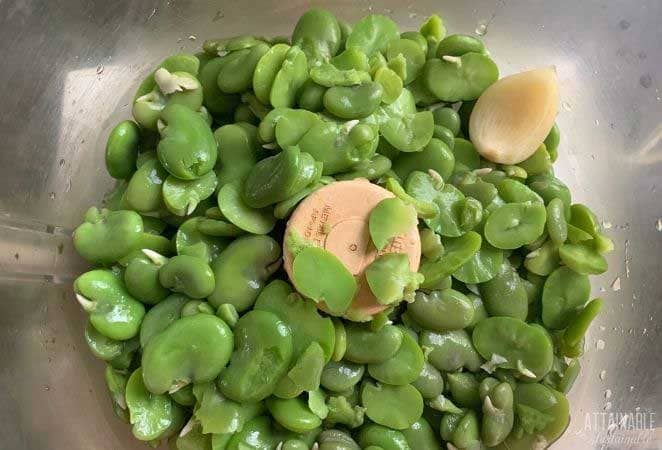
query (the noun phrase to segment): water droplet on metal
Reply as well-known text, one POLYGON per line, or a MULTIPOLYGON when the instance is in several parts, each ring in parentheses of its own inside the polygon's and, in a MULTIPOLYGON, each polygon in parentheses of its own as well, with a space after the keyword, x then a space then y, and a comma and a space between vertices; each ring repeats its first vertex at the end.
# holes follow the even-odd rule
POLYGON ((65 159, 63 158, 59 160, 59 166, 62 167, 63 167, 65 163, 65 159))
POLYGON ((49 194, 49 198, 52 200, 53 200, 57 197, 56 196, 55 192, 50 192, 49 194))
POLYGON ((96 69, 97 76, 102 74, 104 70, 104 66, 103 64, 99 64, 96 69))
POLYGON ((488 22, 484 20, 480 21, 479 21, 477 25, 474 33, 480 36, 483 36, 487 34, 488 22))

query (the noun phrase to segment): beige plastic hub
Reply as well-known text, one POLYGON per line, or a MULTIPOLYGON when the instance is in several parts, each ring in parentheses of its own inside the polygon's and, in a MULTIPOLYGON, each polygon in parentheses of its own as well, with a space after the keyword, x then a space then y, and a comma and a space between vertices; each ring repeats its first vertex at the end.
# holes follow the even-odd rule
MULTIPOLYGON (((406 253, 409 258, 411 270, 415 271, 419 268, 421 253, 419 232, 415 226, 405 234, 396 236, 379 254, 371 241, 368 225, 370 212, 383 199, 394 197, 391 192, 364 179, 335 182, 316 191, 306 198, 296 209, 287 223, 286 234, 293 230, 306 240, 332 253, 339 258, 356 278, 359 285, 358 292, 350 308, 350 317, 369 317, 387 308, 377 303, 367 284, 364 274, 365 269, 380 253, 406 253)), ((285 247, 284 252, 284 265, 288 274, 292 279, 292 256, 285 247)))

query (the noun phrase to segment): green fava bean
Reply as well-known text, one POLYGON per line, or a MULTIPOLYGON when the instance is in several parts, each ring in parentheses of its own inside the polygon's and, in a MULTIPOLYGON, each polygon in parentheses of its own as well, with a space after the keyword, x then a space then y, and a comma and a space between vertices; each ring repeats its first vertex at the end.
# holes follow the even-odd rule
POLYGON ((475 284, 484 283, 494 278, 498 273, 504 259, 504 252, 491 246, 487 242, 483 241, 479 250, 465 263, 453 273, 453 277, 458 280, 467 284, 475 284))
POLYGON ((371 181, 379 179, 387 173, 391 168, 392 164, 390 159, 377 153, 371 160, 361 162, 353 166, 351 171, 340 174, 334 177, 339 181, 346 180, 350 180, 358 178, 364 178, 371 181))
POLYGON ((538 203, 528 202, 522 203, 511 203, 499 207, 489 215, 485 224, 484 233, 485 237, 489 243, 495 247, 502 249, 514 249, 532 243, 542 235, 545 229, 546 215, 546 211, 544 205, 538 203))
POLYGON ((555 162, 558 157, 558 147, 560 140, 560 131, 558 125, 555 123, 547 136, 544 141, 544 144, 550 156, 551 163, 555 162))
POLYGON ((258 235, 242 237, 232 242, 219 256, 213 264, 213 269, 216 282, 215 288, 208 298, 209 302, 215 307, 228 303, 234 305, 238 312, 243 312, 252 306, 267 280, 277 269, 280 265, 281 248, 275 240, 268 236, 258 235))
POLYGON ((472 172, 464 172, 457 180, 453 180, 456 186, 465 196, 477 199, 482 205, 485 212, 484 217, 498 205, 503 204, 503 200, 498 197, 498 190, 492 183, 484 181, 482 178, 474 176, 472 172))
POLYGON ((563 394, 538 383, 518 384, 515 393, 515 408, 517 416, 517 427, 497 449, 526 450, 538 445, 551 445, 565 430, 569 421, 569 403, 563 394))
POLYGON ((325 93, 323 99, 324 107, 332 114, 343 119, 359 119, 364 118, 375 112, 382 100, 383 90, 381 84, 374 82, 365 82, 354 86, 335 86, 328 89, 325 93))
POLYGON ((161 139, 157 148, 159 160, 165 169, 175 177, 185 180, 190 180, 198 178, 210 171, 215 165, 217 157, 217 146, 213 135, 207 123, 196 113, 181 105, 170 105, 163 110, 161 118, 165 126, 160 129, 161 139))
POLYGON ((107 171, 113 178, 120 179, 127 179, 136 169, 136 160, 138 153, 138 149, 140 142, 140 130, 138 126, 134 121, 126 120, 114 127, 108 138, 105 157, 107 171))
POLYGON ((335 331, 333 323, 330 318, 320 316, 313 302, 304 299, 297 295, 292 295, 293 290, 289 284, 281 280, 274 280, 265 287, 259 295, 255 303, 254 309, 268 311, 276 315, 291 328, 294 347, 294 355, 298 358, 311 344, 316 343, 322 347, 325 362, 329 361, 334 350, 335 340, 335 331))
POLYGON ((543 198, 546 205, 553 199, 556 198, 560 198, 564 205, 564 211, 566 220, 570 220, 571 210, 571 195, 567 186, 562 181, 551 175, 541 174, 527 178, 527 186, 543 198))
POLYGON ((541 327, 534 325, 530 325, 523 321, 512 317, 490 317, 477 324, 473 331, 473 343, 480 354, 487 360, 491 360, 495 354, 503 357, 506 361, 499 364, 500 367, 516 370, 523 378, 530 380, 539 380, 547 374, 552 367, 553 357, 553 348, 551 340, 546 331, 541 327))
MULTIPOLYGON (((284 399, 291 399, 300 395, 305 391, 309 392, 309 396, 319 388, 321 376, 325 361, 324 351, 318 343, 313 341, 305 350, 301 352, 295 363, 285 376, 279 381, 274 391, 274 396, 284 399)), ((324 404, 323 398, 321 403, 324 404)))
POLYGON ((372 331, 367 327, 363 325, 355 323, 347 323, 345 327, 347 334, 347 347, 345 355, 346 360, 360 364, 385 362, 396 354, 402 343, 403 339, 403 333, 398 327, 391 325, 385 325, 376 331, 372 331))
POLYGON ((203 433, 207 434, 211 433, 218 434, 230 434, 241 430, 247 422, 260 414, 264 411, 264 406, 260 403, 244 403, 240 404, 226 398, 221 395, 216 384, 213 382, 198 383, 193 388, 193 393, 197 401, 197 405, 194 412, 194 418, 200 423, 203 433))
POLYGON ((467 53, 473 52, 478 53, 485 53, 486 49, 482 41, 472 36, 466 35, 457 34, 453 35, 450 35, 441 40, 437 49, 437 54, 439 58, 446 56, 461 56, 467 53))
POLYGON ((298 147, 293 146, 282 150, 279 154, 264 159, 257 163, 249 173, 244 185, 243 198, 247 205, 254 208, 262 208, 287 199, 304 188, 321 175, 321 169, 310 154, 300 151, 298 147))
POLYGON ((551 329, 562 329, 567 327, 573 318, 589 300, 590 290, 590 282, 588 276, 577 273, 567 267, 558 267, 547 279, 544 285, 542 297, 542 319, 545 326, 551 329))
POLYGON ((361 428, 358 438, 359 442, 364 450, 370 449, 393 450, 411 450, 403 432, 391 429, 387 427, 376 424, 371 424, 361 428))
POLYGON ((202 427, 198 424, 192 424, 185 434, 179 435, 173 440, 171 440, 171 448, 175 448, 177 450, 213 450, 212 445, 212 439, 213 435, 209 434, 203 434, 202 427))
POLYGON ((361 381, 365 371, 364 366, 346 361, 334 362, 333 361, 326 364, 322 372, 321 379, 321 386, 330 391, 342 393, 351 389, 361 381))
POLYGON ((402 300, 413 301, 414 293, 424 279, 422 275, 415 272, 410 272, 409 259, 405 253, 389 253, 378 257, 365 270, 366 278, 371 291, 375 296, 378 302, 385 305, 393 304, 402 300))
POLYGON ((480 291, 485 308, 490 316, 506 316, 518 318, 522 320, 526 319, 528 312, 528 298, 526 290, 518 274, 506 260, 500 266, 497 274, 495 277, 479 286, 480 291))
POLYGON ((434 430, 428 421, 423 417, 415 422, 408 428, 401 431, 411 449, 422 450, 436 450, 440 448, 440 444, 434 430))
POLYGON ((464 408, 478 409, 481 403, 481 399, 479 393, 479 383, 473 373, 461 372, 458 373, 452 373, 447 375, 447 381, 451 396, 457 405, 464 408))
POLYGON ((233 341, 233 334, 229 327, 219 318, 210 314, 198 314, 178 319, 162 332, 151 338, 147 343, 142 357, 143 377, 147 389, 156 394, 162 394, 169 391, 173 392, 191 383, 203 383, 213 380, 218 375, 228 362, 232 353, 233 341))
POLYGON ((273 107, 289 107, 294 105, 298 92, 308 78, 307 59, 305 54, 299 46, 292 46, 288 51, 281 67, 274 79, 270 94, 270 102, 273 107))
POLYGON ((451 131, 454 136, 458 136, 460 130, 461 120, 459 114, 453 109, 449 107, 440 107, 433 110, 433 116, 435 125, 440 125, 446 128, 451 131))
POLYGON ((357 428, 364 424, 365 418, 365 408, 357 405, 358 397, 356 390, 352 390, 351 397, 339 396, 330 396, 327 401, 328 413, 325 420, 325 424, 332 426, 336 424, 340 424, 345 425, 350 428, 357 428))
POLYGON ((227 220, 242 230, 246 231, 253 234, 267 234, 272 230, 276 221, 271 208, 255 209, 246 205, 241 195, 241 190, 238 183, 229 183, 222 187, 218 194, 218 201, 219 207, 222 213, 227 220))
POLYGON ((273 429, 269 416, 259 416, 247 422, 241 430, 233 434, 224 448, 224 450, 244 450, 248 449, 253 450, 270 450, 275 449, 278 444, 282 441, 282 434, 273 429))
POLYGON ((556 245, 560 245, 564 243, 568 236, 568 225, 564 215, 564 206, 562 200, 558 198, 555 198, 548 202, 547 209, 547 219, 546 226, 550 238, 556 245))
POLYGON ((464 330, 455 330, 443 332, 423 331, 420 336, 420 344, 422 348, 427 348, 432 349, 429 355, 428 360, 434 367, 443 372, 451 372, 459 370, 463 367, 471 371, 477 371, 482 363, 482 359, 474 347, 468 333, 464 330))
POLYGON ((275 315, 266 311, 250 311, 239 319, 234 329, 235 341, 235 347, 229 366, 222 372, 218 381, 219 388, 224 395, 237 402, 256 402, 264 399, 272 393, 281 377, 286 373, 291 361, 293 353, 293 343, 292 334, 289 327, 275 315))
POLYGON ((109 393, 110 393, 113 409, 117 417, 121 419, 124 423, 129 423, 129 414, 126 403, 126 387, 128 376, 120 371, 116 370, 111 366, 107 364, 104 376, 109 393))
POLYGON ((453 442, 457 448, 474 448, 478 445, 480 445, 480 433, 478 417, 474 411, 469 411, 458 421, 452 435, 451 442, 453 442))
POLYGON ((89 261, 100 264, 110 264, 120 259, 136 248, 143 232, 143 225, 141 216, 133 211, 110 211, 105 209, 99 210, 93 207, 88 210, 85 215, 85 222, 77 227, 73 234, 74 247, 81 256, 89 261))
POLYGON ((413 319, 425 329, 436 331, 456 330, 464 328, 472 323, 474 315, 474 309, 472 301, 463 294, 452 289, 433 291, 429 293, 417 292, 415 298, 414 302, 408 305, 407 310, 413 319))
POLYGON ((387 48, 386 55, 387 60, 392 60, 401 54, 406 62, 406 76, 403 81, 405 85, 409 84, 419 76, 425 62, 425 54, 420 44, 419 44, 412 40, 402 38, 391 40, 387 48))
MULTIPOLYGON (((273 83, 276 76, 283 65, 288 52, 291 47, 286 44, 277 44, 272 47, 261 57, 256 66, 253 75, 253 90, 258 100, 265 104, 269 104, 270 100, 270 95, 273 83)), ((283 105, 290 108, 293 105, 283 105)))
POLYGON ((379 202, 371 212, 369 219, 369 229, 371 238, 377 250, 382 250, 394 237, 404 234, 417 225, 416 209, 397 198, 389 198, 379 202))
POLYGON ((592 248, 586 245, 578 244, 564 244, 559 249, 559 255, 563 263, 576 272, 582 274, 599 274, 604 273, 607 269, 607 263, 603 255, 602 255, 592 248))
POLYGON ((337 318, 331 318, 334 326, 335 340, 333 352, 331 358, 332 361, 338 362, 343 358, 346 351, 347 345, 347 337, 345 328, 342 321, 337 318))
POLYGON ((574 347, 580 345, 583 338, 591 323, 602 309, 603 299, 594 299, 585 306, 569 323, 563 335, 563 339, 567 347, 574 347))
POLYGON ((326 88, 319 85, 310 79, 308 79, 303 85, 299 93, 297 102, 300 108, 314 112, 318 112, 323 110, 323 98, 326 88))
POLYGON ((179 228, 175 236, 175 246, 178 254, 192 256, 199 258, 209 263, 215 260, 221 252, 228 245, 225 239, 204 234, 201 232, 204 228, 201 226, 205 223, 205 219, 201 217, 194 217, 184 222, 179 228))
POLYGON ((347 38, 346 43, 346 48, 355 48, 362 51, 369 57, 378 52, 384 53, 391 41, 399 38, 399 34, 398 27, 392 19, 382 15, 368 15, 355 24, 351 33, 347 38))
POLYGON ((415 381, 418 377, 423 367, 425 361, 423 353, 415 339, 406 332, 403 335, 402 344, 394 356, 390 359, 381 363, 371 364, 368 365, 368 371, 371 377, 380 382, 399 386, 406 385, 415 381))
POLYGON ((432 202, 438 206, 439 212, 436 216, 424 219, 428 227, 442 236, 457 237, 465 234, 461 227, 462 217, 462 206, 461 202, 464 198, 463 194, 451 184, 443 184, 443 180, 436 173, 428 174, 421 172, 415 171, 410 174, 405 183, 405 188, 406 192, 416 199, 428 202, 432 202))
POLYGON ((434 138, 442 140, 451 150, 454 149, 455 142, 455 138, 451 131, 443 126, 435 124, 434 126, 433 135, 434 138))
POLYGON ((510 203, 537 202, 542 202, 542 198, 536 193, 524 184, 518 181, 508 178, 506 178, 497 185, 498 192, 500 196, 505 202, 510 203))
POLYGON ((218 179, 220 186, 236 181, 241 181, 250 171, 257 161, 257 151, 258 147, 257 136, 257 130, 254 126, 247 124, 229 124, 219 128, 213 133, 218 146, 218 162, 221 166, 218 172, 218 179))
POLYGON ((405 429, 409 427, 421 417, 423 412, 423 400, 419 392, 412 385, 395 386, 384 384, 374 384, 371 382, 366 382, 363 386, 361 392, 361 402, 366 409, 365 413, 372 421, 380 425, 399 430, 405 429))
POLYGON ((181 180, 171 175, 167 178, 163 184, 163 199, 165 204, 169 211, 176 215, 181 216, 190 215, 201 201, 210 197, 215 191, 217 184, 216 174, 211 171, 200 177, 194 180, 181 180))
POLYGON ((318 428, 321 424, 321 419, 311 411, 302 398, 281 399, 271 397, 266 403, 268 409, 275 421, 288 430, 298 433, 303 433, 318 428))
POLYGON ((455 156, 449 147, 442 140, 435 138, 431 138, 429 142, 421 151, 405 153, 401 154, 393 163, 393 170, 402 180, 406 180, 409 175, 414 171, 419 171, 426 172, 429 170, 434 170, 445 180, 450 179, 455 163, 455 156))
POLYGON ((355 48, 349 48, 331 59, 330 63, 341 70, 349 70, 353 69, 359 71, 370 72, 370 66, 368 58, 363 52, 355 48))
POLYGON ((420 32, 416 31, 408 31, 400 34, 400 39, 407 39, 412 41, 416 43, 421 49, 426 56, 427 54, 427 41, 425 37, 420 32))
POLYGON ((455 158, 456 164, 454 168, 454 173, 476 170, 480 168, 480 157, 474 145, 468 140, 460 138, 455 138, 454 142, 453 151, 455 158))
POLYGON ((240 96, 235 94, 228 94, 221 91, 218 84, 218 77, 221 69, 225 63, 222 58, 216 57, 207 63, 200 71, 199 80, 202 86, 203 96, 203 101, 204 105, 211 114, 215 116, 229 116, 240 103, 240 96))
POLYGON ((126 341, 115 340, 107 337, 96 330, 89 320, 88 320, 84 334, 85 340, 91 352, 98 358, 107 361, 109 361, 121 355, 124 349, 126 341))
POLYGON ((89 321, 97 331, 108 338, 116 340, 126 340, 136 336, 145 313, 145 309, 143 305, 129 294, 120 279, 108 270, 92 270, 78 277, 74 282, 74 290, 77 299, 85 311, 89 313, 89 321))
POLYGON ((460 101, 475 100, 488 87, 498 79, 499 73, 497 66, 489 57, 480 53, 471 52, 456 56, 450 56, 444 55, 444 59, 430 59, 425 64, 422 75, 425 85, 439 100, 450 103, 460 101))
POLYGON ((478 233, 470 231, 459 237, 455 238, 448 238, 443 241, 444 248, 444 252, 440 260, 424 262, 418 271, 424 275, 425 280, 420 286, 424 288, 432 288, 442 280, 455 272, 471 259, 481 248, 482 238, 478 233))
POLYGON ((159 283, 159 273, 160 265, 156 264, 143 253, 131 259, 124 272, 124 280, 128 293, 144 303, 149 304, 156 304, 166 298, 170 292, 159 283))
POLYGON ((431 111, 422 111, 420 112, 393 117, 383 124, 380 130, 387 141, 397 149, 404 152, 418 152, 428 144, 432 138, 434 127, 433 117, 431 111))
POLYGON ((375 81, 381 84, 383 91, 382 102, 389 104, 395 101, 400 95, 403 88, 403 81, 394 71, 387 67, 381 67, 375 71, 374 78, 375 81))
POLYGON ((269 45, 263 42, 259 42, 251 47, 232 51, 221 58, 222 63, 218 74, 217 81, 220 90, 225 93, 231 94, 244 92, 250 88, 252 84, 254 71, 259 61, 269 49, 269 45))
POLYGON ((425 228, 419 231, 419 234, 421 242, 421 252, 423 257, 430 261, 438 261, 443 256, 444 248, 440 236, 429 229, 425 228))
POLYGON ((159 271, 159 280, 163 286, 175 292, 183 293, 192 298, 204 298, 211 294, 214 290, 215 282, 214 273, 205 260, 192 256, 184 255, 180 255, 172 258, 161 267, 159 271))
POLYGON ((445 37, 446 31, 443 21, 437 14, 433 14, 420 26, 420 33, 427 39, 433 39, 436 41, 440 41, 445 37))
POLYGON ((593 238, 591 234, 577 227, 570 223, 567 223, 567 233, 568 231, 567 241, 572 244, 579 244, 587 241, 591 241, 593 238))
POLYGON ((444 381, 442 376, 438 369, 436 369, 433 365, 426 361, 425 361, 422 369, 420 372, 418 377, 412 384, 421 394, 424 399, 432 399, 442 394, 444 387, 444 381))
POLYGON ((321 122, 311 128, 301 139, 298 144, 302 151, 307 152, 323 165, 322 173, 327 176, 350 169, 359 163, 368 161, 374 154, 379 137, 377 126, 359 123, 355 120, 343 123, 327 122, 321 122))
POLYGON ((339 86, 343 86, 345 87, 357 85, 364 83, 371 82, 371 75, 366 71, 354 69, 341 69, 331 63, 325 63, 311 69, 310 74, 311 79, 318 85, 328 88, 339 86))
POLYGON ((534 176, 540 174, 546 173, 552 168, 552 162, 544 144, 541 144, 533 155, 518 164, 518 166, 525 170, 529 176, 534 176))
POLYGON ((157 211, 164 207, 163 196, 163 185, 168 176, 168 172, 163 167, 157 159, 149 159, 143 164, 139 166, 137 171, 131 177, 124 196, 124 200, 129 207, 135 211, 145 213, 157 211))
POLYGON ((151 339, 166 329, 170 325, 180 318, 183 307, 190 299, 184 295, 178 294, 173 294, 156 305, 147 312, 142 323, 140 330, 140 345, 144 348, 151 339))
POLYGON ((152 91, 134 99, 132 110, 132 116, 141 128, 152 131, 158 131, 158 122, 160 115, 167 103, 167 98, 161 92, 158 87, 154 84, 152 91))
POLYGON ((309 64, 313 65, 318 62, 325 61, 337 54, 341 47, 342 37, 341 28, 338 21, 332 13, 323 9, 308 9, 299 19, 292 34, 292 44, 300 46, 306 55, 309 64))
POLYGON ((294 259, 292 267, 292 280, 296 288, 301 294, 317 303, 323 302, 330 312, 336 315, 344 313, 351 303, 357 290, 357 284, 355 278, 337 257, 324 249, 316 247, 307 247, 300 251, 294 259), (323 278, 318 277, 320 273, 326 274, 323 278))
POLYGON ((143 441, 150 441, 174 435, 183 425, 185 418, 184 410, 173 401, 169 396, 156 394, 148 391, 143 381, 143 370, 139 368, 129 377, 126 387, 126 402, 130 415, 130 422, 133 426, 132 431, 136 438, 143 441))
POLYGON ((351 436, 341 431, 333 429, 328 429, 319 434, 317 441, 319 445, 319 450, 361 450, 357 443, 351 438, 351 436))

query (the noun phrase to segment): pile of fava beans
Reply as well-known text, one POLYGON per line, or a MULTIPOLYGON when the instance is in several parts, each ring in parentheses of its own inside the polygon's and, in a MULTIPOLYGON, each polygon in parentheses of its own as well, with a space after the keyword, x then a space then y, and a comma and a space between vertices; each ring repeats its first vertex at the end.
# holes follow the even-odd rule
POLYGON ((106 363, 105 378, 116 416, 129 424, 135 438, 156 447, 163 442, 178 450, 328 450, 539 449, 551 445, 569 425, 569 405, 566 396, 579 373, 585 332, 602 307, 602 299, 591 299, 589 275, 603 273, 613 244, 588 206, 572 202, 569 188, 553 174, 561 135, 555 123, 554 84, 537 83, 554 72, 531 72, 503 78, 481 40, 469 35, 448 35, 440 16, 432 15, 415 31, 402 32, 389 17, 371 14, 354 23, 341 22, 330 11, 311 9, 301 16, 291 36, 269 38, 251 35, 206 41, 200 54, 176 54, 165 59, 139 85, 133 101, 132 117, 111 130, 106 149, 106 170, 118 183, 98 207, 90 208, 74 234, 75 249, 95 267, 74 281, 75 296, 88 316, 84 337, 94 355, 106 363), (339 183, 369 183, 385 196, 365 213, 366 244, 374 255, 357 276, 337 253, 286 226, 297 206, 339 183), (506 114, 504 97, 513 86, 523 93, 520 101, 553 106, 542 119, 506 114), (413 234, 414 256, 389 250, 395 237, 413 234), (486 119, 494 110, 505 125, 486 119), (525 126, 526 144, 516 136, 525 126))

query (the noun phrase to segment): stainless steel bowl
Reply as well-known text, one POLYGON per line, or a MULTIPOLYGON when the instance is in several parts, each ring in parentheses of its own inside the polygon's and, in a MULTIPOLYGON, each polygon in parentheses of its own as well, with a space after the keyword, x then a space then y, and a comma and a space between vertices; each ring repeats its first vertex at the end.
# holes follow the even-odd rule
POLYGON ((662 417, 662 361, 660 321, 662 317, 662 144, 662 93, 662 2, 658 0, 539 0, 393 1, 252 1, 5 0, 0 2, 0 139, 0 448, 11 450, 78 449, 93 450, 145 448, 131 439, 129 427, 114 418, 103 382, 103 365, 87 351, 83 338, 84 316, 72 298, 71 280, 85 265, 73 252, 69 235, 88 205, 98 203, 111 182, 104 169, 103 150, 109 127, 130 114, 129 101, 138 83, 154 64, 173 51, 197 49, 205 38, 245 33, 273 35, 290 33, 299 15, 311 5, 327 7, 344 19, 352 20, 371 12, 391 15, 404 29, 416 26, 427 13, 439 12, 452 32, 481 33, 504 74, 550 64, 557 66, 563 100, 558 120, 563 134, 557 173, 571 186, 575 200, 591 204, 617 244, 608 273, 594 280, 593 294, 605 297, 607 307, 589 333, 581 377, 571 392, 572 424, 555 449, 662 449, 662 417), (622 424, 611 425, 610 418, 622 424))

